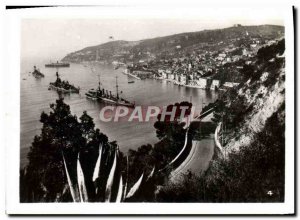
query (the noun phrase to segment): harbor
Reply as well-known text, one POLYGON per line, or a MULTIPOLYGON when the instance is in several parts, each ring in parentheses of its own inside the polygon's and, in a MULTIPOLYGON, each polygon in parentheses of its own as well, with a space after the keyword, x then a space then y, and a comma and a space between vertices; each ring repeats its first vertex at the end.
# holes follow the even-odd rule
MULTIPOLYGON (((59 75, 62 80, 67 80, 72 84, 80 87, 80 93, 64 93, 63 96, 66 103, 70 105, 72 113, 80 116, 85 109, 94 119, 95 125, 101 132, 109 134, 110 141, 116 140, 120 145, 120 150, 125 153, 131 148, 136 149, 146 143, 152 144, 157 142, 157 138, 153 126, 153 121, 140 123, 123 121, 117 123, 113 122, 103 122, 99 120, 99 113, 102 108, 110 104, 87 99, 85 95, 91 88, 97 88, 98 84, 98 73, 101 73, 101 82, 104 87, 115 93, 116 77, 118 75, 118 83, 122 98, 129 100, 140 106, 148 106, 153 105, 162 107, 172 103, 183 101, 188 101, 192 99, 193 104, 199 109, 204 105, 214 101, 217 97, 218 91, 209 91, 183 87, 178 86, 163 80, 148 79, 142 80, 137 80, 133 83, 129 83, 129 77, 122 73, 124 68, 114 69, 114 65, 105 65, 97 63, 93 64, 88 63, 85 65, 72 63, 69 68, 59 68, 59 75), (91 71, 91 64, 96 71, 91 71)), ((57 91, 48 89, 50 83, 56 80, 56 68, 45 68, 43 64, 48 62, 46 61, 30 60, 22 62, 21 69, 21 78, 28 78, 21 83, 21 166, 25 166, 27 162, 26 155, 32 142, 32 137, 40 133, 41 124, 39 121, 41 111, 49 112, 49 103, 53 103, 58 97, 57 91), (38 80, 31 76, 31 72, 34 65, 41 67, 40 70, 45 76, 42 80, 38 80)))
MULTIPOLYGON (((22 19, 20 37, 10 32, 9 41, 21 40, 20 56, 15 60, 8 56, 9 72, 4 89, 6 104, 5 134, 10 167, 20 166, 18 170, 7 173, 16 177, 16 186, 10 187, 8 195, 17 195, 11 201, 10 207, 17 206, 26 213, 25 206, 40 204, 56 204, 52 214, 57 214, 59 207, 73 203, 77 206, 81 204, 90 209, 94 203, 96 213, 109 210, 99 208, 100 203, 125 203, 146 204, 144 209, 123 209, 118 213, 139 214, 147 213, 182 214, 206 213, 205 204, 284 203, 293 197, 287 193, 292 186, 286 178, 286 152, 290 152, 286 142, 286 134, 290 134, 286 120, 289 112, 286 97, 288 79, 290 62, 287 27, 280 24, 272 24, 280 17, 274 15, 270 24, 264 19, 249 16, 249 20, 241 18, 240 10, 233 18, 221 16, 221 11, 214 9, 218 18, 227 22, 222 24, 213 18, 206 22, 207 14, 195 9, 195 20, 172 17, 173 12, 163 13, 163 17, 154 16, 137 18, 112 12, 113 20, 98 13, 99 18, 72 17, 53 19, 22 19), (156 210, 145 207, 155 204, 180 204, 183 209, 156 210)), ((90 214, 83 209, 73 209, 77 214, 90 214)), ((244 14, 260 14, 247 9, 244 14)), ((260 209, 256 214, 273 212, 260 209)), ((212 209, 213 215, 223 210, 212 209)), ((227 212, 241 212, 233 208, 227 212)))

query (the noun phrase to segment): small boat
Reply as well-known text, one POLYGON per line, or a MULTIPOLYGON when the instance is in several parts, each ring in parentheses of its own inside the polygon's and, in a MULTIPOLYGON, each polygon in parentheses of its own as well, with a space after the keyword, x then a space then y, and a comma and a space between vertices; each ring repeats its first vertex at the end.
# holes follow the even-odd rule
POLYGON ((128 81, 128 83, 134 83, 136 81, 131 80, 133 81, 128 81))

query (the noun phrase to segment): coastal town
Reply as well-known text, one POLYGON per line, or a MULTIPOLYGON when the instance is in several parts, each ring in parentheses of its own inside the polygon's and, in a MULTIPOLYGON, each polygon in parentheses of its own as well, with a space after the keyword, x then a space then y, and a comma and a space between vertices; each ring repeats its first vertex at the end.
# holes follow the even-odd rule
MULTIPOLYGON (((224 90, 227 88, 232 88, 238 86, 240 82, 239 72, 243 69, 244 65, 251 65, 253 58, 259 49, 263 46, 273 44, 279 40, 269 40, 263 41, 258 38, 252 38, 251 40, 247 38, 247 43, 245 43, 240 47, 234 46, 236 42, 232 42, 229 46, 224 47, 220 50, 216 51, 209 51, 205 50, 206 44, 201 48, 192 52, 192 54, 182 54, 182 56, 178 58, 159 59, 155 59, 155 56, 149 54, 152 59, 140 60, 135 63, 129 63, 123 73, 139 79, 151 78, 168 81, 177 85, 194 88, 213 90, 224 90)), ((118 65, 123 65, 119 62, 114 60, 113 64, 118 65)), ((221 45, 225 42, 221 41, 217 45, 221 45)), ((236 41, 240 41, 241 39, 237 37, 236 41)), ((181 49, 180 44, 176 48, 181 49)))
POLYGON ((232 27, 215 31, 204 31, 204 33, 188 33, 174 36, 171 38, 162 40, 158 38, 158 46, 154 48, 148 46, 149 43, 137 47, 134 42, 111 42, 118 45, 120 49, 116 49, 117 46, 113 46, 111 51, 108 51, 108 44, 103 48, 89 48, 69 54, 62 60, 78 63, 82 63, 87 64, 91 62, 96 62, 106 64, 113 64, 116 69, 120 67, 124 67, 123 73, 137 79, 144 79, 149 78, 163 80, 182 86, 194 88, 213 90, 223 90, 238 86, 243 79, 241 72, 244 66, 252 64, 254 56, 261 47, 275 43, 283 37, 283 30, 276 27, 262 26, 258 28, 275 28, 272 34, 263 34, 260 29, 256 30, 256 27, 246 26, 239 24, 234 24, 232 27), (196 39, 198 37, 203 38, 203 41, 196 39), (165 49, 159 49, 160 46, 165 49))

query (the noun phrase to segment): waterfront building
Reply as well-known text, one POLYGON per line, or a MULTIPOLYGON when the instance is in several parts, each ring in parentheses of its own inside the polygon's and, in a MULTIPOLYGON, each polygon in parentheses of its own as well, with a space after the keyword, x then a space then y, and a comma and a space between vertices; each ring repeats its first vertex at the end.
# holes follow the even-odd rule
POLYGON ((126 68, 124 71, 125 74, 129 74, 130 73, 130 69, 126 68))
POLYGON ((211 85, 210 89, 213 90, 218 89, 220 86, 220 80, 213 80, 211 84, 211 85))
POLYGON ((133 74, 143 79, 148 78, 151 76, 152 76, 152 72, 150 71, 144 71, 138 70, 140 71, 133 71, 133 74))
POLYGON ((175 81, 179 82, 180 75, 175 72, 174 74, 175 78, 175 81))
POLYGON ((168 79, 173 80, 174 80, 174 74, 168 74, 168 79))
POLYGON ((199 87, 200 88, 205 89, 207 86, 207 79, 203 78, 199 78, 196 82, 199 87))
POLYGON ((181 84, 185 84, 186 82, 186 75, 182 74, 180 76, 180 82, 181 84))

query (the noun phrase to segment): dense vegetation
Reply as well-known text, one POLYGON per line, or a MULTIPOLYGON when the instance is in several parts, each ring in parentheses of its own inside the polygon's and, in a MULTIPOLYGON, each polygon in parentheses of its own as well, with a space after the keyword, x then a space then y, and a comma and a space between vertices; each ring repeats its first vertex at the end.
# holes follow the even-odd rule
POLYGON ((228 156, 229 160, 216 159, 212 161, 209 169, 203 174, 197 174, 187 173, 183 178, 182 182, 174 184, 170 183, 163 188, 157 196, 157 201, 164 202, 259 202, 284 202, 284 187, 285 147, 284 125, 284 104, 280 110, 269 118, 263 131, 257 134, 255 141, 248 147, 243 148, 238 152, 233 152, 228 156))
POLYGON ((81 155, 81 159, 82 167, 86 175, 87 185, 91 185, 91 176, 98 156, 99 144, 102 144, 103 148, 107 150, 116 148, 116 143, 112 142, 108 142, 107 136, 101 133, 99 129, 95 129, 95 125, 92 119, 85 111, 78 120, 76 116, 71 114, 69 106, 63 102, 63 99, 58 99, 56 103, 50 105, 51 110, 49 114, 42 112, 40 121, 43 125, 40 135, 35 136, 33 143, 28 154, 29 163, 25 168, 21 170, 20 177, 20 198, 21 202, 42 202, 65 201, 71 201, 70 193, 68 191, 67 180, 63 165, 63 161, 62 154, 65 157, 71 174, 76 174, 76 163, 79 151, 81 155))
MULTIPOLYGON (((117 146, 117 142, 109 142, 107 136, 101 133, 99 129, 95 129, 95 125, 92 119, 85 111, 78 121, 77 116, 71 114, 69 106, 64 103, 63 99, 58 99, 56 103, 50 105, 51 110, 49 114, 42 112, 40 121, 43 125, 40 135, 35 137, 28 155, 29 164, 25 168, 20 171, 20 202, 55 202, 53 201, 67 202, 72 201, 69 190, 63 162, 63 154, 66 160, 70 175, 76 177, 76 165, 78 154, 80 153, 80 160, 85 177, 85 182, 90 200, 93 201, 96 196, 92 179, 93 171, 98 157, 99 145, 100 143, 103 147, 105 154, 112 154, 115 150, 117 146)), ((177 108, 175 120, 171 122, 167 116, 164 121, 158 121, 155 125, 157 132, 160 141, 152 147, 151 145, 143 145, 137 150, 129 150, 128 155, 128 167, 126 158, 120 152, 121 172, 126 173, 129 166, 128 175, 128 187, 131 187, 138 179, 143 172, 148 175, 154 167, 158 170, 167 165, 179 152, 183 146, 184 136, 184 123, 179 122, 179 117, 181 113, 180 106, 184 105, 191 108, 191 104, 183 101, 182 103, 168 106, 168 110, 174 106, 177 108)), ((149 191, 149 196, 144 200, 149 200, 154 193, 154 189, 149 191)), ((164 176, 169 174, 165 172, 163 176, 158 176, 156 180, 161 182, 164 176)), ((108 174, 109 170, 104 168, 100 173, 108 174)), ((109 159, 106 164, 112 164, 111 157, 104 157, 109 159)), ((190 113, 189 109, 186 114, 190 113)), ((159 114, 158 118, 162 117, 159 114)))

